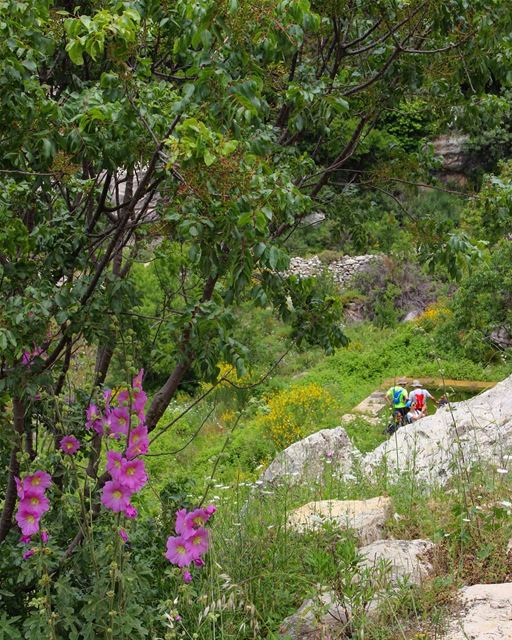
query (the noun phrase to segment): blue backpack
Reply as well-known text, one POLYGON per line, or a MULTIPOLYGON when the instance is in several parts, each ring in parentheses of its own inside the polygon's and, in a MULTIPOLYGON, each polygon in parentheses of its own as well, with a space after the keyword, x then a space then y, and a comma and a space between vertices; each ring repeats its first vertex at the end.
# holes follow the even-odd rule
POLYGON ((401 403, 401 399, 404 391, 402 388, 394 388, 393 391, 393 405, 397 405, 401 403))

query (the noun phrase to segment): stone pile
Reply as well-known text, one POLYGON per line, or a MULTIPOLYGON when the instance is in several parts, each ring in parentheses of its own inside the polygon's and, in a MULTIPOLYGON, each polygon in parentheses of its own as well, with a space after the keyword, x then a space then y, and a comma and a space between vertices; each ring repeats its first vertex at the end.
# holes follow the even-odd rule
POLYGON ((291 258, 289 268, 284 274, 288 276, 294 275, 300 278, 314 277, 322 273, 324 270, 331 275, 334 281, 340 288, 344 288, 354 276, 367 270, 372 263, 383 261, 384 256, 376 254, 369 254, 357 256, 344 256, 331 262, 326 267, 317 255, 309 259, 297 257, 291 258))

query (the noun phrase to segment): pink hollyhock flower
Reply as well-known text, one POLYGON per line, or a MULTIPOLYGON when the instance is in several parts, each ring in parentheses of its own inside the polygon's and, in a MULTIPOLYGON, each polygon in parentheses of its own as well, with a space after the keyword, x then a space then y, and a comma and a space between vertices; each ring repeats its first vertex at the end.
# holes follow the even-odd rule
POLYGON ((110 389, 106 389, 103 394, 103 398, 105 402, 106 409, 109 410, 110 408, 110 401, 112 397, 112 390, 110 389))
POLYGON ((93 402, 86 408, 86 427, 91 428, 93 424, 96 420, 100 420, 102 416, 97 406, 93 402))
POLYGON ((124 543, 128 542, 128 536, 126 532, 122 527, 119 531, 119 535, 123 541, 124 543))
POLYGON ((193 580, 191 573, 188 571, 184 571, 183 574, 183 581, 188 584, 188 583, 192 582, 192 578, 193 580))
POLYGON ((147 431, 147 427, 143 426, 139 426, 131 430, 129 438, 129 445, 126 454, 129 459, 147 453, 149 442, 147 431))
POLYGON ((77 452, 80 447, 80 442, 75 436, 71 435, 66 435, 61 439, 60 444, 60 448, 64 454, 69 455, 73 455, 77 452))
POLYGON ((140 370, 137 375, 133 378, 132 384, 132 388, 135 390, 141 391, 142 389, 142 381, 144 373, 144 369, 140 369, 140 370))
POLYGON ((124 511, 124 515, 128 518, 130 519, 134 519, 137 517, 138 513, 137 509, 131 504, 129 503, 126 507, 124 511))
POLYGON ((103 488, 101 499, 101 501, 105 507, 115 512, 120 512, 125 510, 129 503, 129 499, 131 494, 127 488, 119 482, 114 480, 106 482, 103 488))
POLYGON ((187 540, 191 548, 191 552, 193 560, 197 559, 202 555, 207 552, 209 544, 208 539, 208 532, 205 528, 200 528, 191 535, 187 540))
POLYGON ((114 480, 118 479, 121 471, 123 459, 122 454, 111 450, 107 452, 107 457, 106 468, 114 480))
POLYGON ((203 567, 205 564, 204 560, 201 558, 195 558, 194 561, 195 566, 199 567, 203 567))
POLYGON ((168 560, 170 562, 180 567, 188 566, 192 560, 191 549, 187 540, 182 536, 170 536, 167 541, 167 549, 165 556, 168 560))
POLYGON ((23 482, 17 477, 15 477, 16 488, 17 492, 17 496, 21 499, 24 497, 24 493, 23 482))
POLYGON ((23 559, 25 560, 29 559, 33 554, 34 556, 35 550, 33 549, 29 549, 22 554, 23 559))
POLYGON ((23 491, 29 491, 38 492, 42 494, 51 484, 52 480, 50 475, 46 472, 38 470, 33 474, 26 476, 23 480, 23 491))
POLYGON ((48 532, 46 530, 42 530, 41 533, 41 539, 44 544, 45 544, 48 542, 49 538, 48 532))
POLYGON ((176 520, 175 529, 177 533, 187 538, 191 536, 195 532, 191 524, 188 519, 188 514, 186 509, 182 509, 176 512, 176 520))
POLYGON ((143 414, 145 406, 147 400, 147 396, 144 391, 139 391, 134 393, 132 403, 132 410, 138 414, 139 420, 143 420, 143 414))
POLYGON ((211 513, 205 508, 198 508, 188 514, 187 518, 190 525, 193 529, 197 529, 203 527, 209 519, 211 517, 211 513))
POLYGON ((128 461, 122 460, 121 469, 119 475, 119 481, 127 487, 133 492, 137 492, 141 490, 148 480, 143 461, 138 459, 128 461))
POLYGON ((98 408, 95 404, 90 404, 86 411, 86 423, 85 425, 87 429, 94 429, 94 431, 100 435, 103 435, 104 431, 103 424, 103 418, 98 408))
POLYGON ((118 407, 109 412, 109 420, 110 432, 114 434, 118 434, 127 435, 130 421, 130 416, 128 408, 124 407, 118 407))
POLYGON ((210 517, 215 513, 217 509, 215 505, 208 505, 205 510, 209 517, 210 517))
POLYGON ((23 498, 20 503, 20 508, 26 508, 37 513, 39 517, 48 511, 50 504, 48 498, 39 492, 31 490, 32 491, 26 491, 23 498))
POLYGON ((40 514, 36 510, 32 509, 25 505, 20 504, 20 505, 15 517, 16 521, 22 532, 23 536, 31 536, 39 530, 39 522, 40 514))
POLYGON ((127 389, 120 391, 118 395, 117 396, 117 402, 120 406, 129 407, 131 403, 131 398, 130 393, 127 389))
POLYGON ((41 347, 37 347, 32 351, 26 351, 23 353, 21 361, 23 365, 28 366, 30 366, 35 358, 41 355, 44 351, 41 347))
POLYGON ((26 544, 30 543, 31 539, 31 536, 27 535, 22 535, 20 538, 19 542, 26 544))

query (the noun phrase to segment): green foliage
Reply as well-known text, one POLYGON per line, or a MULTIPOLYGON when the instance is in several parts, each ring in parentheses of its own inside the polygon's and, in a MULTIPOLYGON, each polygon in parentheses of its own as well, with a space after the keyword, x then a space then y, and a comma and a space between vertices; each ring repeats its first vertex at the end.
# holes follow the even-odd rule
POLYGON ((465 278, 453 298, 450 308, 452 312, 438 328, 438 340, 448 350, 461 353, 477 362, 487 362, 500 359, 500 346, 493 341, 492 332, 502 327, 509 335, 512 331, 512 306, 510 297, 512 272, 511 268, 512 250, 509 242, 505 240, 498 244, 490 254, 488 260, 481 265, 480 269, 465 278))
POLYGON ((472 200, 464 213, 464 222, 468 229, 475 237, 483 239, 492 246, 510 232, 512 223, 512 162, 504 162, 499 165, 499 173, 495 175, 489 175, 485 177, 480 191, 472 200))
POLYGON ((384 120, 386 131, 394 135, 399 144, 407 151, 420 151, 427 140, 432 138, 436 128, 439 127, 439 121, 434 120, 435 115, 427 102, 420 99, 415 99, 410 101, 404 101, 397 109, 386 114, 384 120))

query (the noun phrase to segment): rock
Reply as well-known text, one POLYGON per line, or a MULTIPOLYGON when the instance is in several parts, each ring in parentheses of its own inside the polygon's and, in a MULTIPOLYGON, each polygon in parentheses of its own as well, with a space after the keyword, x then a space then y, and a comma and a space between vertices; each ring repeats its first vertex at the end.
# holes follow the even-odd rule
POLYGON ((286 479, 290 484, 295 484, 300 482, 319 481, 323 476, 327 464, 332 464, 338 474, 348 472, 352 469, 353 459, 360 456, 359 451, 354 447, 343 427, 321 430, 293 444, 279 454, 259 478, 264 484, 271 483, 286 479))
POLYGON ((310 502, 295 510, 290 515, 288 521, 289 526, 300 533, 307 531, 318 530, 325 522, 329 521, 343 529, 350 528, 354 531, 362 545, 366 545, 383 537, 385 523, 391 504, 391 498, 381 496, 367 500, 329 500, 310 502))
MULTIPOLYGON (((344 633, 351 614, 351 605, 348 601, 344 604, 330 590, 321 591, 315 598, 306 599, 295 613, 284 620, 280 628, 280 634, 293 640, 322 640, 338 638, 345 638, 344 633)), ((389 582, 394 584, 406 576, 411 583, 419 584, 433 569, 425 555, 435 546, 430 541, 422 540, 403 541, 399 540, 384 541, 380 540, 360 549, 361 555, 366 556, 360 567, 372 569, 381 559, 390 565, 389 582)), ((390 592, 384 590, 377 592, 368 606, 367 612, 371 617, 390 592)))
POLYGON ((510 640, 512 636, 512 583, 504 583, 502 584, 480 584, 462 588, 459 593, 462 601, 462 609, 449 624, 447 634, 443 636, 444 640, 510 640))
POLYGON ((434 545, 431 541, 419 539, 415 540, 378 540, 360 549, 361 554, 366 557, 361 566, 370 568, 376 566, 382 561, 390 564, 390 572, 389 579, 391 583, 396 583, 399 579, 407 577, 411 583, 419 584, 432 572, 433 568, 427 556, 434 549, 434 545))
POLYGON ((502 326, 494 330, 490 335, 490 341, 494 344, 499 348, 504 350, 512 348, 512 336, 509 331, 506 327, 502 326))
POLYGON ((423 309, 415 309, 413 310, 408 312, 403 319, 402 322, 410 322, 415 320, 423 313, 423 309))
POLYGON ((297 612, 285 619, 280 628, 280 634, 293 640, 325 640, 329 638, 341 638, 347 622, 347 616, 345 608, 338 602, 333 594, 327 591, 319 594, 317 597, 305 600, 297 612))
POLYGON ((416 478, 436 484, 442 484, 453 474, 455 469, 481 462, 494 464, 505 471, 511 466, 508 454, 512 452, 512 375, 494 387, 468 400, 451 404, 452 412, 448 406, 439 409, 436 413, 401 428, 392 436, 373 451, 365 455, 362 461, 362 468, 367 469, 370 474, 379 466, 385 465, 391 474, 407 471, 413 472, 416 478))
POLYGON ((343 309, 343 313, 345 322, 349 324, 356 324, 364 321, 366 317, 365 302, 358 300, 353 300, 347 303, 346 303, 343 309))
MULTIPOLYGON (((335 283, 342 289, 355 274, 363 272, 367 270, 372 263, 384 261, 384 256, 377 254, 369 254, 360 256, 346 256, 332 261, 327 265, 326 270, 332 277, 335 283)), ((289 268, 284 274, 288 276, 294 275, 300 278, 313 277, 318 275, 324 271, 324 267, 319 257, 315 256, 308 258, 295 257, 291 258, 289 268)))
POLYGON ((376 414, 386 405, 385 392, 380 390, 377 390, 371 394, 357 405, 352 411, 357 413, 376 414))
POLYGON ((469 163, 469 154, 467 150, 467 145, 469 141, 469 136, 456 133, 446 135, 442 135, 436 138, 433 142, 434 153, 436 157, 440 159, 442 164, 442 170, 448 172, 461 173, 466 169, 469 163))

